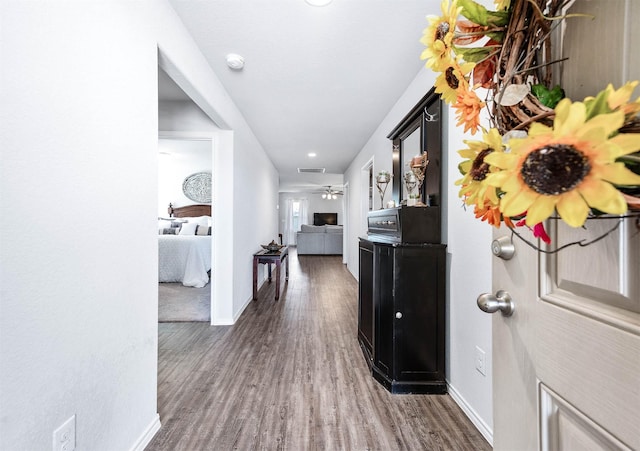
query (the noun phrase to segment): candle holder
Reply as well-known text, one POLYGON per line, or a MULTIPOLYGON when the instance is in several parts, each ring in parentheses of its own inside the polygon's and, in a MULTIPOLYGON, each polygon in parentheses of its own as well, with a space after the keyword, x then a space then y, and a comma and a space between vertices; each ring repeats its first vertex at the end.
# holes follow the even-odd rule
POLYGON ((403 176, 404 181, 407 192, 407 196, 406 203, 407 206, 411 206, 415 205, 416 201, 416 197, 413 192, 417 187, 419 182, 416 174, 412 171, 406 171, 403 176))
POLYGON ((377 174, 376 180, 376 184, 380 197, 380 209, 384 209, 384 196, 388 185, 391 179, 391 175, 386 171, 382 171, 377 174))

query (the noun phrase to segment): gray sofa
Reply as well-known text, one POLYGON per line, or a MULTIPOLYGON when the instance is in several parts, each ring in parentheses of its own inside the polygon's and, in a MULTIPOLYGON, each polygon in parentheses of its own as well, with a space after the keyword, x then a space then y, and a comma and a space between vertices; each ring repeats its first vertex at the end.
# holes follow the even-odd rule
POLYGON ((297 255, 342 255, 343 251, 343 227, 336 225, 325 225, 321 226, 305 225, 301 225, 301 232, 297 232, 297 255))

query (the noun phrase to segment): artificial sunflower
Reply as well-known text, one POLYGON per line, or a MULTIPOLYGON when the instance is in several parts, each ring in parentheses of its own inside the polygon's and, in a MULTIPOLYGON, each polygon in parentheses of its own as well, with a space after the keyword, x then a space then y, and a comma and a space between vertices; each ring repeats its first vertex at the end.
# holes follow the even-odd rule
POLYGON ((490 202, 485 202, 483 206, 475 205, 474 209, 474 213, 476 218, 482 221, 487 221, 488 224, 492 225, 497 228, 499 228, 503 220, 505 225, 512 229, 516 227, 514 225, 509 217, 504 216, 500 210, 499 206, 494 205, 490 202))
POLYGON ((441 95, 442 99, 449 104, 453 104, 456 100, 459 94, 469 90, 468 75, 474 67, 476 63, 466 62, 462 62, 461 58, 457 58, 449 64, 435 80, 435 92, 441 95))
POLYGON ((552 128, 535 122, 531 127, 527 138, 509 140, 510 152, 494 152, 485 157, 484 161, 503 170, 487 175, 487 184, 495 186, 505 193, 500 202, 500 208, 505 216, 517 216, 526 213, 526 225, 533 226, 545 220, 556 211, 569 226, 578 227, 583 225, 592 208, 605 213, 619 215, 627 212, 627 204, 622 194, 614 185, 632 186, 640 184, 640 176, 627 169, 624 164, 616 161, 618 157, 632 153, 640 149, 640 134, 616 132, 624 124, 625 116, 622 110, 610 113, 596 115, 588 119, 585 103, 563 99, 555 109, 555 120, 552 128))
POLYGON ((487 184, 486 179, 492 170, 495 172, 496 168, 492 169, 486 161, 486 157, 494 152, 503 152, 504 147, 502 143, 502 138, 498 130, 494 128, 483 134, 483 141, 474 141, 468 140, 464 141, 468 148, 458 151, 459 155, 467 160, 460 163, 459 167, 462 173, 465 174, 463 178, 456 181, 455 185, 462 185, 458 195, 465 198, 465 203, 468 205, 476 204, 477 206, 484 207, 487 201, 496 206, 499 202, 495 187, 487 184))
POLYGON ((421 53, 421 59, 426 60, 425 66, 435 71, 440 71, 442 67, 448 66, 451 62, 452 41, 454 36, 457 18, 462 8, 458 7, 457 0, 449 4, 449 0, 443 0, 441 4, 441 9, 443 14, 441 17, 432 15, 426 16, 430 24, 424 31, 420 42, 426 46, 425 50, 421 53))
POLYGON ((639 81, 626 82, 627 83, 618 89, 614 89, 612 84, 610 84, 594 98, 592 97, 585 99, 588 115, 594 115, 614 111, 620 109, 628 116, 634 115, 640 111, 640 98, 633 102, 629 102, 631 96, 639 81))
POLYGON ((460 126, 464 125, 464 133, 470 131, 471 135, 475 135, 480 127, 480 113, 485 104, 485 103, 481 101, 474 90, 460 90, 456 102, 453 107, 456 111, 456 116, 458 120, 456 126, 460 126))

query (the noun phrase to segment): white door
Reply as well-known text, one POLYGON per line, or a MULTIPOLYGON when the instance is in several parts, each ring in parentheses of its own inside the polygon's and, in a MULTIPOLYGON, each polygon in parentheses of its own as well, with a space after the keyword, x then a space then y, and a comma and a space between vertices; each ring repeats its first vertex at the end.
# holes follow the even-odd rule
MULTIPOLYGON (((495 313, 493 319, 494 449, 499 450, 591 450, 640 449, 640 228, 635 219, 628 219, 603 240, 586 247, 573 246, 551 255, 540 253, 514 237, 515 255, 510 261, 493 256, 493 289, 508 292, 516 309, 510 317, 495 313)), ((564 83, 570 97, 581 100, 584 96, 595 94, 610 82, 619 87, 623 81, 640 78, 640 42, 637 24, 640 19, 640 3, 636 0, 579 0, 572 9, 592 12, 597 19, 571 19, 566 44, 572 61, 565 70, 564 83)), ((552 237, 554 246, 584 238, 598 237, 615 224, 608 220, 589 221, 586 231, 559 225, 552 237)), ((512 235, 507 228, 494 231, 494 239, 512 235)))

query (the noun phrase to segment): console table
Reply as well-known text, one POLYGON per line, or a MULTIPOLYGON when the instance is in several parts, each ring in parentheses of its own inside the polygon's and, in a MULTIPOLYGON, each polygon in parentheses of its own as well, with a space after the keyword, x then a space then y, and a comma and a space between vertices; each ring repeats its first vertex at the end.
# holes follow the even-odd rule
POLYGON ((289 274, 288 251, 288 247, 284 247, 279 251, 273 252, 265 250, 259 251, 253 255, 253 301, 257 300, 257 282, 258 264, 266 264, 268 268, 268 278, 269 284, 272 280, 272 273, 271 264, 276 264, 275 300, 279 300, 280 293, 281 265, 284 260, 285 264, 285 280, 288 281, 289 274))

